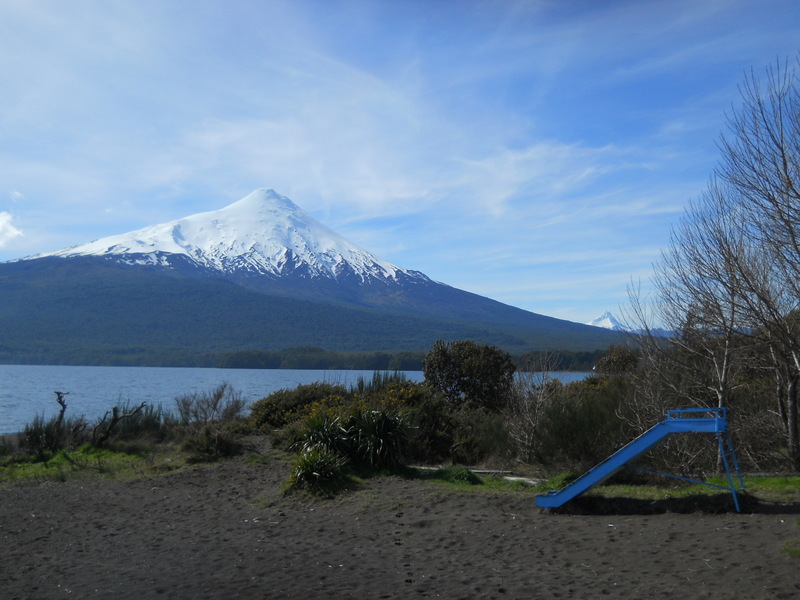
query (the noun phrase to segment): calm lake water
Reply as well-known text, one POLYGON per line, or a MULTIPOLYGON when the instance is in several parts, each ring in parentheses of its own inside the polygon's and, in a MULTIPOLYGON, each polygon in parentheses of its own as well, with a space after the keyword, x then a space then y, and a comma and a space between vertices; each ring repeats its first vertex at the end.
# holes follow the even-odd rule
MULTIPOLYGON (((175 398, 184 394, 208 392, 222 383, 228 383, 241 394, 248 404, 280 389, 293 389, 298 385, 320 381, 345 385, 356 384, 359 378, 371 380, 374 371, 326 370, 270 370, 190 368, 0 365, 0 435, 19 431, 38 414, 48 418, 58 413, 59 407, 55 400, 55 391, 67 392, 67 416, 84 416, 90 420, 96 419, 121 402, 138 403, 145 402, 172 411, 175 398)), ((586 373, 553 374, 565 383, 584 378, 586 373)), ((412 381, 423 380, 423 372, 411 371, 404 374, 412 381)))

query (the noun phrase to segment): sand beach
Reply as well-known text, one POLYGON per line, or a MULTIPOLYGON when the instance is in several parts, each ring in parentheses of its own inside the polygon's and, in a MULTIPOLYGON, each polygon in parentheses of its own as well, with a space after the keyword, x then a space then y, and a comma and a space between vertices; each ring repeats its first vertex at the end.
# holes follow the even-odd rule
POLYGON ((727 509, 717 513, 648 511, 632 502, 594 508, 590 502, 563 513, 544 513, 534 505, 533 494, 462 490, 423 480, 391 477, 366 480, 362 489, 329 501, 286 498, 281 491, 288 464, 278 459, 254 463, 241 457, 214 465, 197 466, 169 474, 124 481, 93 478, 59 483, 19 484, 0 486, 0 597, 7 599, 113 598, 117 599, 352 598, 530 598, 800 598, 800 560, 780 553, 784 541, 800 537, 797 505, 759 505, 740 514, 727 509))

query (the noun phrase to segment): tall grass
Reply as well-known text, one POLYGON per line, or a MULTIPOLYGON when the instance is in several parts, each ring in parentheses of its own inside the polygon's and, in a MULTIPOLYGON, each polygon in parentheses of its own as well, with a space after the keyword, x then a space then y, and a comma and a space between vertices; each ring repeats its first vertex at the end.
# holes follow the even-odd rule
POLYGON ((359 377, 356 383, 351 387, 350 392, 362 396, 375 394, 383 391, 390 387, 397 386, 410 382, 405 375, 398 371, 391 372, 389 371, 377 371, 373 373, 372 377, 369 381, 362 377, 359 377))
POLYGON ((83 444, 88 439, 87 428, 87 422, 82 418, 68 418, 52 417, 46 420, 43 415, 37 414, 31 423, 25 425, 19 440, 20 449, 36 454, 40 460, 46 460, 55 453, 62 449, 74 449, 83 444))

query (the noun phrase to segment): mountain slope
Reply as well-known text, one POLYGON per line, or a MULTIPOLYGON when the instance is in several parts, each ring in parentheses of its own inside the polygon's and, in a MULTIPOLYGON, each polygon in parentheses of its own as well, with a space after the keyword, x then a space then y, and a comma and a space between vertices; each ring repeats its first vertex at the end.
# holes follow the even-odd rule
POLYGON ((0 362, 69 363, 76 361, 91 364, 125 363, 126 355, 144 355, 144 364, 159 364, 152 356, 207 354, 246 349, 275 350, 298 346, 314 346, 344 352, 428 350, 436 339, 474 339, 481 343, 498 345, 518 354, 533 349, 586 350, 604 348, 614 340, 613 334, 596 328, 593 336, 577 335, 554 328, 511 328, 476 322, 427 318, 373 309, 347 307, 260 293, 221 279, 199 278, 169 271, 136 268, 110 263, 96 257, 82 257, 69 260, 51 258, 0 264, 0 362))

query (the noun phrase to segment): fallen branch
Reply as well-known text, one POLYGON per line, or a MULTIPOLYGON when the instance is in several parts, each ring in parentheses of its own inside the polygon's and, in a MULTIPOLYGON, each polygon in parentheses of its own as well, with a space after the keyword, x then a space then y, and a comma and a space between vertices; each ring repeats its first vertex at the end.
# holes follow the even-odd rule
POLYGON ((120 421, 135 415, 146 406, 146 402, 142 402, 137 408, 129 412, 120 415, 118 407, 113 408, 111 418, 104 430, 98 434, 98 430, 100 430, 106 422, 108 416, 108 412, 106 412, 100 422, 93 428, 92 443, 95 447, 102 447, 113 432, 120 421))

